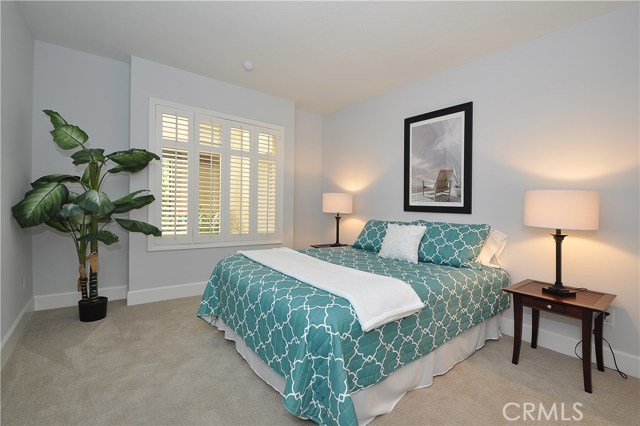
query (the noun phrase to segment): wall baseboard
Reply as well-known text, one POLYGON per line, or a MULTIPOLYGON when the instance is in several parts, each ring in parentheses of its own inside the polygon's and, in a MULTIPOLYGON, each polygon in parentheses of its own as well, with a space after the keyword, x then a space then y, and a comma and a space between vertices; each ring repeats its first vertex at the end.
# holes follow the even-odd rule
MULTIPOLYGON (((572 338, 539 328, 538 346, 546 348, 563 354, 571 356, 577 359, 573 350, 580 338, 572 338)), ((640 379, 640 357, 635 355, 619 351, 615 351, 616 359, 619 369, 629 375, 640 379)), ((513 319, 503 315, 500 328, 502 333, 513 337, 514 331, 514 324, 513 319)), ((603 360, 606 368, 615 369, 614 360, 605 342, 603 348, 603 360)), ((522 340, 530 343, 531 331, 531 325, 523 322, 522 340)), ((592 362, 595 363, 595 348, 592 341, 592 362)), ((582 371, 578 366, 576 371, 582 371)), ((581 349, 579 347, 579 354, 581 349)))
MULTIPOLYGON (((101 296, 105 296, 112 300, 116 300, 127 299, 127 305, 133 305, 200 295, 203 293, 206 282, 193 283, 170 286, 134 291, 127 291, 127 286, 105 287, 101 287, 99 291, 101 296)), ((34 296, 34 310, 36 311, 66 307, 76 306, 80 297, 78 292, 68 292, 48 295, 34 296)))
POLYGON ((1 342, 0 351, 0 368, 3 368, 7 360, 11 357, 19 339, 21 336, 34 310, 34 298, 31 298, 25 305, 10 328, 1 342))
MULTIPOLYGON (((134 305, 187 297, 198 296, 202 294, 207 282, 192 283, 126 292, 126 286, 100 288, 100 294, 106 296, 111 300, 126 299, 128 305, 134 305)), ((74 292, 34 297, 24 308, 5 338, 2 342, 2 362, 9 357, 13 349, 10 341, 14 341, 13 348, 33 310, 37 311, 77 305, 78 293, 74 292)), ((575 357, 573 350, 577 341, 576 339, 548 331, 541 328, 539 332, 539 346, 567 355, 575 357)), ((640 357, 616 350, 616 358, 620 370, 634 377, 640 377, 640 357)), ((513 337, 513 319, 503 315, 501 322, 501 332, 513 337)), ((603 351, 604 364, 607 368, 616 369, 611 353, 605 344, 603 351)), ((523 341, 530 342, 531 326, 525 323, 523 327, 523 341)), ((595 363, 595 351, 592 346, 592 359, 595 363)))
MULTIPOLYGON (((34 296, 35 302, 35 310, 37 311, 65 307, 76 306, 80 296, 78 292, 68 292, 66 293, 62 293, 38 296, 34 296)), ((113 287, 99 287, 99 295, 108 297, 111 300, 125 299, 127 296, 127 286, 117 286, 113 287)))
POLYGON ((130 291, 127 294, 127 305, 134 305, 173 299, 202 295, 205 288, 206 282, 196 282, 198 283, 193 283, 162 287, 142 290, 130 291))

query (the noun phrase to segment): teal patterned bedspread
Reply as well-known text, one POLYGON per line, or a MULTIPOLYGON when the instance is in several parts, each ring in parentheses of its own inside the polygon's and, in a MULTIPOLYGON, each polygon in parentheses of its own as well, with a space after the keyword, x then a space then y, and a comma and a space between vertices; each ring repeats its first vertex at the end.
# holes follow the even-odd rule
POLYGON ((229 256, 216 265, 205 289, 197 315, 210 323, 218 316, 236 333, 243 338, 246 345, 286 381, 282 404, 294 415, 312 420, 323 425, 357 425, 357 418, 350 394, 373 385, 403 366, 429 353, 443 343, 509 307, 509 298, 501 289, 509 284, 510 278, 506 271, 490 267, 460 268, 420 262, 416 265, 378 257, 377 253, 349 247, 341 248, 300 250, 306 254, 325 261, 400 279, 410 284, 427 306, 417 313, 363 333, 350 303, 344 299, 291 278, 240 255, 229 256))

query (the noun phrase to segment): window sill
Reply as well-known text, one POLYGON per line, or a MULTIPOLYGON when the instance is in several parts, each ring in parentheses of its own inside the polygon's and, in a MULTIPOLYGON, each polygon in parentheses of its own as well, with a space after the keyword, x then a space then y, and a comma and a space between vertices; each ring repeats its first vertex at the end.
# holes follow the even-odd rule
POLYGON ((156 251, 184 250, 195 249, 221 248, 250 246, 273 245, 283 244, 283 239, 256 240, 250 241, 235 241, 213 242, 189 243, 175 243, 167 244, 157 243, 153 241, 153 237, 149 237, 147 247, 147 251, 151 252, 156 251))

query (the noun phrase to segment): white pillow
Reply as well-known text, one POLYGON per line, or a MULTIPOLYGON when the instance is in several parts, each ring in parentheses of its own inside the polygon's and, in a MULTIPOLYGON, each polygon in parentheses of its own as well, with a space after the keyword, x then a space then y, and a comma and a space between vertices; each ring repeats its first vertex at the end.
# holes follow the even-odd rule
POLYGON ((481 251, 476 260, 478 262, 484 265, 498 268, 502 268, 499 258, 503 251, 508 241, 508 236, 497 229, 492 229, 485 242, 481 251))
POLYGON ((422 238, 426 230, 426 226, 420 225, 410 225, 388 224, 386 234, 382 243, 380 251, 378 255, 383 258, 404 261, 416 264, 418 263, 418 248, 422 238))

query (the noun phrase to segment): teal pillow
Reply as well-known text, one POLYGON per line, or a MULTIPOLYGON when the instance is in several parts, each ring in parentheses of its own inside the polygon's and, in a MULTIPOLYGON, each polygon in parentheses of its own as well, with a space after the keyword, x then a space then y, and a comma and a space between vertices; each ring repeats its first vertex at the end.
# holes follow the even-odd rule
POLYGON ((479 254, 490 231, 490 226, 485 224, 463 224, 436 222, 418 221, 417 222, 426 226, 426 231, 419 246, 418 257, 420 261, 443 265, 458 267, 471 267, 476 266, 475 260, 479 254))
POLYGON ((383 241, 386 235, 387 225, 391 223, 396 224, 403 224, 406 222, 396 221, 388 221, 371 219, 366 223, 361 232, 352 246, 352 247, 370 251, 379 252, 383 241))

